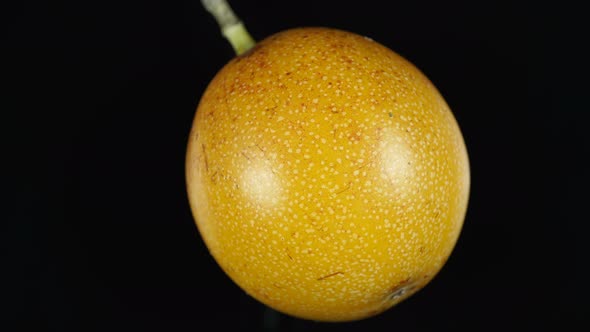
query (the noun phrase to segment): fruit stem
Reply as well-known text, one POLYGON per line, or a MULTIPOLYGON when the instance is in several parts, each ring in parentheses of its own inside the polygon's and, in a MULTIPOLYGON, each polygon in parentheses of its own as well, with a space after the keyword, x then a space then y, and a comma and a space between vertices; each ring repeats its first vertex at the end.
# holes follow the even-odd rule
POLYGON ((250 49, 255 45, 255 41, 248 32, 243 24, 233 11, 226 0, 201 0, 202 4, 208 12, 212 14, 220 27, 223 35, 231 44, 237 55, 241 55, 250 49))

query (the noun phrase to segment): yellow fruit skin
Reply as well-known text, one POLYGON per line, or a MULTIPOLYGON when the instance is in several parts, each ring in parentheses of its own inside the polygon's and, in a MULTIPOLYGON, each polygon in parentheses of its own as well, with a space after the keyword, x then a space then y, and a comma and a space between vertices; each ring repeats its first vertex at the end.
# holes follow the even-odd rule
POLYGON ((189 138, 186 163, 186 175, 189 200, 199 230, 211 254, 228 276, 250 295, 278 311, 301 318, 324 321, 349 321, 373 316, 400 302, 426 285, 444 265, 458 238, 466 212, 470 181, 468 158, 461 132, 448 106, 432 83, 413 65, 387 48, 367 38, 343 31, 323 28, 302 28, 281 32, 262 41, 250 52, 231 61, 213 79, 201 99, 189 138))

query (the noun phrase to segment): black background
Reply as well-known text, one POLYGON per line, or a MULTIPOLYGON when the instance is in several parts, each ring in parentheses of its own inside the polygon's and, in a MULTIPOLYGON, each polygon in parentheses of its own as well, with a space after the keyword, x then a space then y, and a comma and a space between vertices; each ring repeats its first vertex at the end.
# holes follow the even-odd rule
POLYGON ((3 12, 9 14, 3 33, 4 68, 11 86, 3 92, 17 124, 6 139, 16 162, 8 164, 18 177, 7 177, 12 192, 3 226, 2 302, 7 307, 0 314, 7 330, 64 331, 191 331, 215 329, 301 331, 305 330, 446 331, 549 330, 588 323, 589 308, 582 274, 584 234, 574 224, 586 221, 580 208, 586 196, 575 187, 588 178, 583 123, 553 106, 578 107, 566 94, 558 103, 556 88, 565 82, 552 80, 554 19, 543 8, 492 1, 232 1, 232 5, 257 40, 293 26, 332 26, 368 36, 410 59, 434 82, 450 105, 462 129, 469 152, 472 172, 472 192, 464 228, 456 249, 439 275, 424 290, 382 315, 353 323, 333 324, 310 322, 274 313, 245 294, 223 274, 208 253, 193 222, 187 202, 184 180, 184 158, 186 142, 198 100, 211 78, 234 54, 213 20, 196 1, 124 0, 120 1, 24 2, 3 12))

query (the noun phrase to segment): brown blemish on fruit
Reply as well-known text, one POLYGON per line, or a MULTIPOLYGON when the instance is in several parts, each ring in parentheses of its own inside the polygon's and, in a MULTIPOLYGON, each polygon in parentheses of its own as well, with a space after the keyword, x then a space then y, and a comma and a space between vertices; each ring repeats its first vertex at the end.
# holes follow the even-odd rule
POLYGON ((251 158, 243 151, 241 151, 240 154, 249 161, 251 161, 251 158))
POLYGON ((203 143, 201 144, 202 148, 203 158, 206 172, 210 171, 209 170, 209 166, 207 154, 205 144, 203 143))
POLYGON ((341 271, 337 271, 337 272, 332 273, 321 277, 316 279, 318 281, 322 281, 324 280, 335 276, 344 274, 345 273, 341 271))

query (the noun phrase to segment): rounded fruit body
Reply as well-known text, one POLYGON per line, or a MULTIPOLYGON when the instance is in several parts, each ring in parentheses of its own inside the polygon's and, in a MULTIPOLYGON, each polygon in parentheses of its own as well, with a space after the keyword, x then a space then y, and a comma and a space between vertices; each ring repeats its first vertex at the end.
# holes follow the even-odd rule
POLYGON ((189 200, 200 234, 215 260, 233 281, 254 298, 281 312, 301 318, 324 321, 349 321, 377 315, 424 287, 444 265, 458 239, 466 211, 470 181, 468 158, 461 132, 448 106, 432 83, 412 64, 387 48, 367 38, 343 31, 323 28, 300 28, 278 33, 260 42, 251 51, 230 61, 213 79, 201 99, 189 138, 186 162, 186 175, 189 200))

